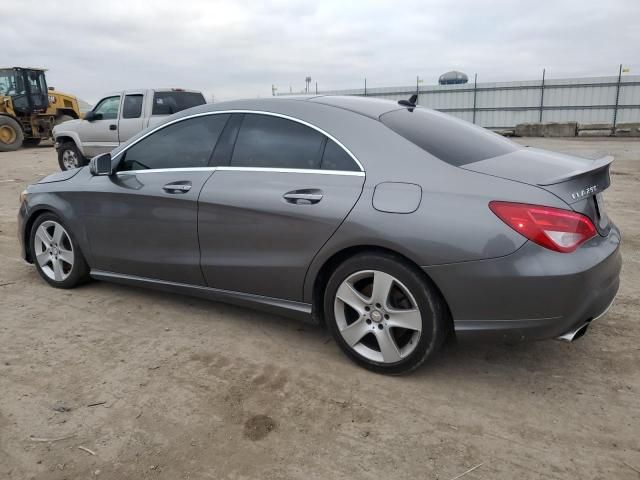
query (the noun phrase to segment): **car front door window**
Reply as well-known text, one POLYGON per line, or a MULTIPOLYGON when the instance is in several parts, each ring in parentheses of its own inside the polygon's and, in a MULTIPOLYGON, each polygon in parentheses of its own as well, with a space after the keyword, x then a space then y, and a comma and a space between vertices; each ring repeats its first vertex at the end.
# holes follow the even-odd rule
POLYGON ((228 113, 198 117, 187 119, 168 126, 143 139, 125 151, 124 156, 118 167, 118 171, 125 171, 154 169, 208 167, 211 154, 229 117, 228 113))
POLYGON ((117 119, 118 115, 118 111, 120 102, 120 96, 114 96, 112 97, 108 97, 100 101, 98 105, 95 107, 94 112, 97 115, 101 115, 100 120, 110 120, 117 119))

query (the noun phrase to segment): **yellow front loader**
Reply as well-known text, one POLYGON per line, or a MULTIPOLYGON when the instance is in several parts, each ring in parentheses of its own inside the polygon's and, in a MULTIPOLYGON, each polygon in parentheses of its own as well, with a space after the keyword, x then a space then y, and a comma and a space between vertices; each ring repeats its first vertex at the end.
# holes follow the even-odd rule
POLYGON ((41 140, 51 137, 53 126, 68 120, 80 118, 81 115, 76 97, 47 88, 45 69, 18 67, 0 68, 0 152, 4 152, 16 150, 22 146, 34 146, 39 144, 41 140))

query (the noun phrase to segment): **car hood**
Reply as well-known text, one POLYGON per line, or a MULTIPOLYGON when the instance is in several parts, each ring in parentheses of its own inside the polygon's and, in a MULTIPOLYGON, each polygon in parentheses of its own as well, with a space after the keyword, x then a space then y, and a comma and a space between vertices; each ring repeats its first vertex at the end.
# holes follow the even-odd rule
POLYGON ((69 180, 79 173, 82 169, 78 167, 77 169, 73 169, 59 172, 49 175, 43 178, 36 183, 41 184, 59 182, 69 180))
POLYGON ((81 119, 73 119, 75 120, 70 120, 63 123, 55 126, 53 130, 54 137, 56 134, 56 132, 67 130, 71 130, 75 129, 75 127, 83 122, 83 120, 81 119))

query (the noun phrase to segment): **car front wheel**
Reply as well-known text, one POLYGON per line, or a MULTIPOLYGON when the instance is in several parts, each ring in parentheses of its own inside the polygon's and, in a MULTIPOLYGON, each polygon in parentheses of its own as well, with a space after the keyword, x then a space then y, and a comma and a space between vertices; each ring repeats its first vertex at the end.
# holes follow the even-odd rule
POLYGON ((325 289, 324 310, 328 327, 340 348, 353 360, 360 365, 373 371, 390 374, 403 374, 413 371, 435 354, 445 339, 447 328, 447 311, 443 299, 418 269, 399 256, 378 252, 359 254, 345 261, 332 274, 325 289))
POLYGON ((59 166, 63 171, 82 167, 88 163, 75 144, 71 142, 66 142, 59 147, 58 152, 58 156, 59 166))
POLYGON ((47 213, 37 218, 31 230, 30 243, 30 248, 34 262, 40 276, 52 286, 58 288, 72 288, 88 279, 89 269, 85 260, 70 230, 64 226, 62 222, 56 215, 47 213))

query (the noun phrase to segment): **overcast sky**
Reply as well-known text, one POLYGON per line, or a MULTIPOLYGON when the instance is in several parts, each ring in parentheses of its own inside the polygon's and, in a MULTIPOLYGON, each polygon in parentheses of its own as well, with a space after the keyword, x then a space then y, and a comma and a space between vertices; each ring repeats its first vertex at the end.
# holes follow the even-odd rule
POLYGON ((270 96, 272 83, 282 92, 302 90, 307 74, 319 83, 319 89, 360 88, 365 76, 370 87, 414 84, 418 74, 426 85, 437 83, 438 75, 454 68, 478 77, 478 82, 538 79, 544 67, 549 78, 616 74, 620 62, 631 69, 631 74, 640 74, 640 0, 490 1, 471 0, 382 2, 372 1, 215 0, 85 1, 1 0, 0 13, 3 19, 0 31, 0 63, 15 66, 42 66, 48 68, 48 84, 93 103, 107 92, 128 88, 172 86, 200 89, 217 101, 243 97, 270 96))

